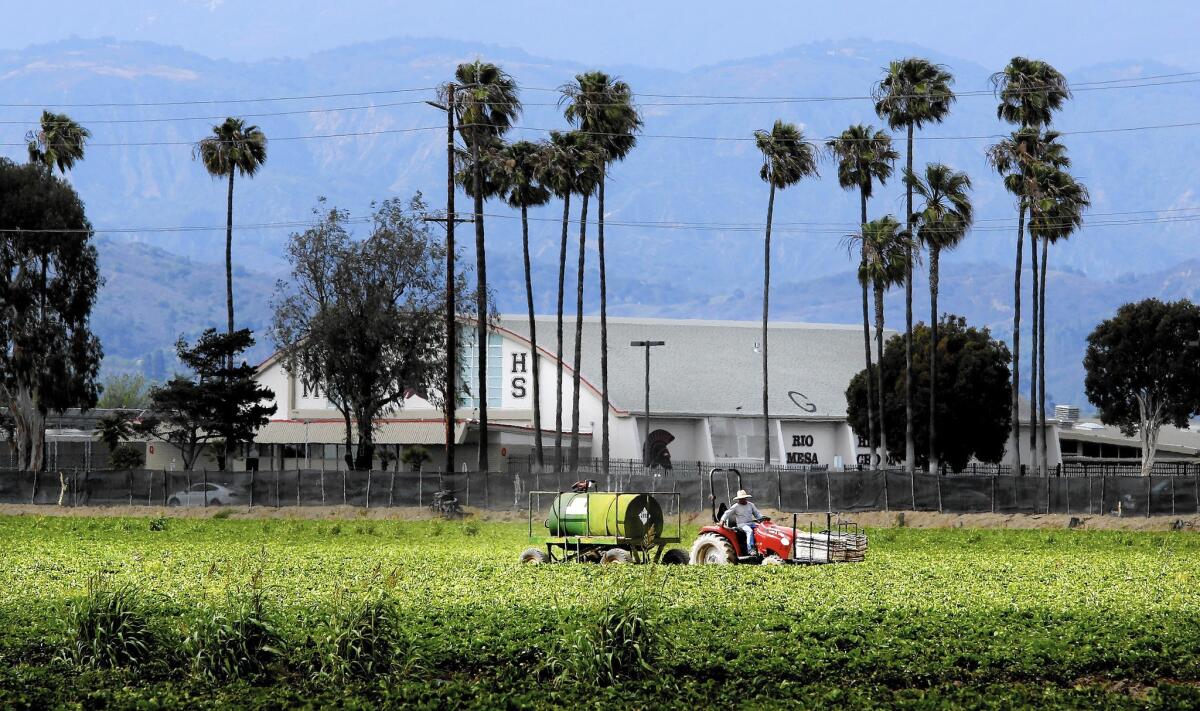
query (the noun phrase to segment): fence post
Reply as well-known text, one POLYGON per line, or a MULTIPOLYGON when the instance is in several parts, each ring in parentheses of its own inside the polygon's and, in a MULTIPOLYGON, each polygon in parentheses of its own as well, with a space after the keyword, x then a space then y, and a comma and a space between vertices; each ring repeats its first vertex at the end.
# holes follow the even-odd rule
POLYGON ((203 500, 203 508, 207 508, 209 496, 208 489, 208 485, 207 470, 205 466, 202 471, 202 477, 204 489, 203 500))
POLYGON ((129 505, 132 506, 133 504, 133 471, 131 468, 128 472, 127 483, 128 481, 128 495, 129 505))
POLYGON ((1174 516, 1175 514, 1175 476, 1170 477, 1171 503, 1171 515, 1174 516))
POLYGON ((347 481, 348 471, 342 471, 343 484, 342 488, 343 498, 343 506, 347 505, 347 481))
POLYGON ((324 507, 326 503, 325 482, 325 471, 323 465, 320 474, 320 487, 321 503, 324 507))
POLYGON ((804 471, 803 474, 805 482, 805 511, 807 512, 811 510, 810 503, 809 478, 810 475, 808 471, 804 471))
POLYGON ((418 468, 418 507, 423 506, 423 466, 418 468))
POLYGON ((889 505, 888 484, 887 475, 885 470, 880 470, 882 479, 883 486, 884 508, 885 512, 889 512, 889 505))
POLYGON ((911 510, 916 511, 917 509, 915 487, 915 467, 913 472, 909 472, 910 480, 911 500, 912 498, 911 506, 911 510))
POLYGON ((148 507, 152 505, 152 486, 153 472, 150 470, 146 470, 147 478, 147 491, 146 504, 148 507))
POLYGON ((30 503, 32 504, 36 503, 36 498, 38 489, 39 477, 39 472, 35 469, 32 476, 32 485, 30 503))
POLYGON ((368 469, 367 477, 366 490, 366 503, 365 508, 369 510, 370 503, 371 479, 372 470, 368 469))
POLYGON ((390 474, 389 491, 387 508, 391 508, 393 506, 395 477, 396 472, 394 467, 390 474))
POLYGON ((1102 485, 1101 489, 1100 506, 1100 515, 1105 515, 1106 513, 1105 509, 1106 491, 1106 479, 1108 478, 1102 476, 1101 479, 1102 485))
POLYGON ((163 480, 162 503, 165 508, 167 505, 167 501, 168 477, 169 473, 165 470, 163 473, 163 480))
POLYGON ((192 470, 188 469, 185 475, 185 482, 189 494, 188 498, 190 506, 190 496, 192 485, 192 478, 191 471, 192 470))
POLYGON ((831 501, 831 488, 828 469, 825 473, 825 480, 827 496, 827 512, 832 510, 831 501))
POLYGON ((303 470, 297 468, 296 491, 296 503, 298 510, 302 506, 301 502, 302 498, 301 493, 301 482, 302 474, 303 470))
POLYGON ((252 509, 255 504, 255 490, 256 478, 257 470, 251 470, 250 477, 250 490, 249 505, 252 509))
POLYGON ((1146 516, 1148 519, 1151 515, 1151 500, 1152 496, 1151 475, 1146 475, 1146 491, 1147 495, 1146 508, 1146 516))
POLYGON ((464 505, 469 507, 470 503, 470 475, 469 471, 466 475, 466 479, 465 498, 464 505))
POLYGON ((991 513, 995 514, 996 510, 996 491, 997 475, 993 475, 990 477, 991 481, 991 513))
POLYGON ((935 473, 934 475, 936 479, 937 486, 938 508, 939 514, 944 513, 943 507, 942 494, 942 483, 941 485, 942 478, 940 474, 935 473))
POLYGON ((1046 501, 1046 513, 1049 514, 1051 509, 1050 480, 1050 478, 1047 471, 1047 476, 1044 477, 1045 481, 1046 501))

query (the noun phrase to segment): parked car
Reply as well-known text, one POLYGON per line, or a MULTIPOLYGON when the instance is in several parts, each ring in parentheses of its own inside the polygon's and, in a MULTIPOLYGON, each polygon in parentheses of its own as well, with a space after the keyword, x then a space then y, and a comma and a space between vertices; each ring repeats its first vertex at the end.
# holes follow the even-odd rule
POLYGON ((240 497, 227 487, 211 483, 197 483, 185 489, 176 492, 168 498, 168 506, 204 506, 207 498, 207 505, 215 506, 237 504, 240 497))

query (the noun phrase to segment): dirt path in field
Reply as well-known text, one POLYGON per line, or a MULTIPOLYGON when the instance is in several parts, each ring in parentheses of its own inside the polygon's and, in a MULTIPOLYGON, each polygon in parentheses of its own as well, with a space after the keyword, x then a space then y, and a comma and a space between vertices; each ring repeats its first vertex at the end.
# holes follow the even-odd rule
MULTIPOLYGON (((845 519, 868 528, 896 528, 1062 529, 1160 531, 1177 529, 1200 532, 1200 516, 1133 516, 1121 518, 1114 516, 1042 514, 945 514, 910 512, 863 512, 844 515, 845 519)), ((234 519, 385 520, 415 521, 434 518, 428 508, 406 507, 371 509, 338 506, 334 507, 270 508, 224 507, 194 508, 126 506, 72 508, 52 506, 2 504, 0 508, 0 516, 78 516, 211 518, 217 516, 234 519)), ((466 514, 475 520, 505 522, 525 522, 527 518, 524 512, 499 512, 468 509, 466 514)), ((809 523, 823 528, 826 514, 798 514, 798 524, 807 527, 809 523)), ((710 519, 708 513, 684 514, 683 524, 706 525, 710 519)), ((775 517, 777 521, 790 523, 791 515, 764 508, 765 512, 775 517)))

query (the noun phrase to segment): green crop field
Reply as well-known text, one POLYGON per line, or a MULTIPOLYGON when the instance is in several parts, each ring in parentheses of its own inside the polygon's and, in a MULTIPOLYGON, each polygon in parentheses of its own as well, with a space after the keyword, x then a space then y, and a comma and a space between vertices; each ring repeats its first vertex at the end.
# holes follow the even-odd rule
POLYGON ((1200 537, 1193 533, 873 529, 866 563, 812 568, 579 565, 520 567, 514 561, 526 543, 523 523, 27 517, 0 517, 0 707, 341 706, 679 708, 1034 706, 1195 708, 1200 705, 1200 537))

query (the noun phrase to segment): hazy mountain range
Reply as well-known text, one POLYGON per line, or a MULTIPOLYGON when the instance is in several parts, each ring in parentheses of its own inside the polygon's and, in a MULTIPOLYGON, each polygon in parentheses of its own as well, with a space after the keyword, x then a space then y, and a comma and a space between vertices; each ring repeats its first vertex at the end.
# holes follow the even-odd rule
MULTIPOLYGON (((422 191, 433 207, 444 202, 444 114, 424 104, 460 61, 479 56, 501 64, 521 82, 526 111, 512 137, 536 139, 563 125, 554 90, 585 66, 500 47, 427 39, 399 39, 316 53, 306 58, 242 63, 215 60, 164 45, 79 39, 0 53, 4 152, 23 160, 23 137, 44 104, 92 104, 65 109, 94 132, 88 155, 72 178, 101 234, 102 267, 108 280, 95 321, 113 369, 146 368, 180 336, 222 322, 220 230, 156 231, 137 228, 221 227, 225 192, 192 158, 190 146, 224 115, 238 114, 261 126, 271 139, 267 164, 257 178, 237 182, 236 222, 264 226, 239 229, 235 238, 238 320, 259 329, 266 323, 274 280, 285 273, 280 247, 321 196, 362 216, 373 201, 422 191), (231 103, 227 100, 328 95, 337 97, 231 103), (100 105, 210 101, 156 106, 100 105)), ((746 138, 778 117, 800 123, 811 140, 822 140, 855 122, 879 123, 866 96, 887 60, 916 53, 950 65, 962 95, 946 123, 919 133, 915 162, 944 161, 971 173, 980 226, 959 250, 943 259, 942 308, 991 326, 999 337, 1010 331, 1015 210, 983 159, 983 149, 1001 132, 987 80, 993 70, 922 47, 879 42, 822 43, 684 72, 609 66, 637 91, 646 117, 645 134, 628 160, 612 169, 609 197, 610 313, 722 318, 755 318, 761 283, 761 230, 766 198, 753 143, 746 138), (717 97, 793 97, 780 100, 678 98, 697 95, 717 97)), ((1049 392, 1061 401, 1082 401, 1080 359, 1087 331, 1123 301, 1151 296, 1197 296, 1194 228, 1197 180, 1186 156, 1196 155, 1200 127, 1094 133, 1073 132, 1187 123, 1200 113, 1196 76, 1160 77, 1129 89, 1127 79, 1181 74, 1184 68, 1129 61, 1074 71, 1075 98, 1055 122, 1094 201, 1087 228, 1052 252, 1049 392)), ((854 323, 858 316, 857 292, 841 237, 854 229, 858 198, 837 188, 834 165, 824 163, 821 178, 784 191, 777 200, 773 317, 854 323)), ((518 225, 509 209, 497 202, 488 206, 489 271, 505 312, 522 308, 518 225)), ((540 311, 551 311, 560 204, 533 211, 535 277, 540 311)), ((899 180, 879 190, 870 207, 873 216, 904 211, 899 180)), ((889 326, 902 324, 902 304, 890 300, 889 326)), ((922 280, 916 313, 925 321, 928 308, 922 280)))

